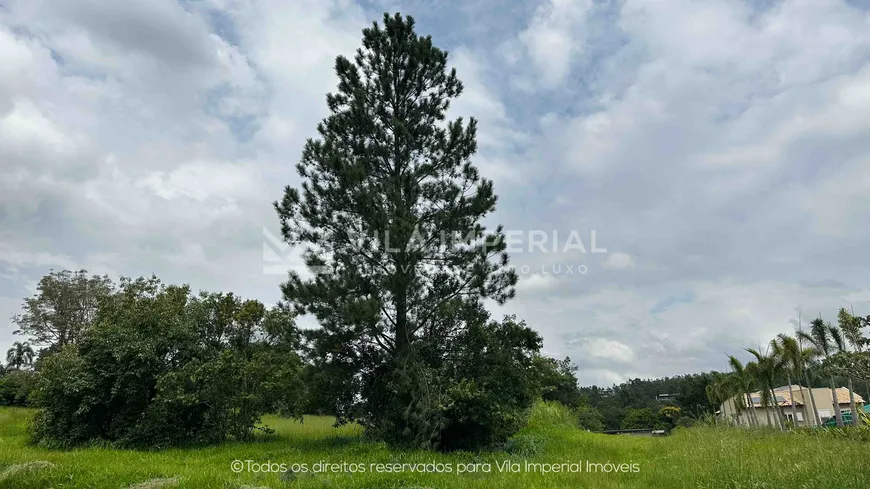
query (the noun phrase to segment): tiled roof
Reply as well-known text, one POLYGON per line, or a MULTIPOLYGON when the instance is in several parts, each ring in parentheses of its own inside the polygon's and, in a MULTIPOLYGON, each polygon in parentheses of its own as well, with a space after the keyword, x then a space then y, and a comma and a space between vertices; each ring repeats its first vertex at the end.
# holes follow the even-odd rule
MULTIPOLYGON (((793 395, 795 406, 801 406, 807 402, 804 398, 807 394, 807 389, 799 385, 791 385, 791 392, 788 386, 782 386, 774 389, 774 393, 777 397, 778 405, 782 407, 791 406, 791 400, 793 395)), ((838 404, 850 404, 849 391, 846 387, 839 387, 836 390, 838 404)), ((813 396, 823 395, 827 398, 830 397, 830 388, 813 388, 813 396)), ((756 391, 751 394, 754 403, 756 407, 761 407, 760 392, 756 391)), ((855 403, 865 403, 864 399, 858 394, 854 393, 855 403)))
MULTIPOLYGON (((837 398, 839 403, 841 404, 850 402, 849 393, 849 389, 845 387, 841 387, 836 389, 837 398)), ((856 403, 863 403, 864 399, 855 391, 854 398, 856 403)))
MULTIPOLYGON (((849 393, 849 389, 845 387, 836 388, 837 399, 839 404, 850 403, 849 393)), ((796 400, 803 399, 797 395, 799 390, 807 391, 799 385, 793 385, 796 400)), ((778 394, 784 392, 788 393, 789 386, 781 386, 773 390, 778 394)), ((863 403, 864 399, 855 391, 854 396, 856 403, 863 403)), ((814 395, 818 395, 819 390, 823 390, 829 394, 831 389, 827 388, 814 388, 814 395)))

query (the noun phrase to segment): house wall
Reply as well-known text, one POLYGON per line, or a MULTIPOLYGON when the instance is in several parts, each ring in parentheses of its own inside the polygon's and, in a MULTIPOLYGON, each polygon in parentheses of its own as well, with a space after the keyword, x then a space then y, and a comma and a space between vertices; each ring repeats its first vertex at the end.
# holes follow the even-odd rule
MULTIPOLYGON (((830 388, 814 388, 812 390, 817 410, 822 418, 823 423, 826 414, 830 417, 835 417, 834 405, 830 388)), ((849 402, 845 402, 843 403, 839 403, 840 411, 850 411, 851 407, 849 402)), ((856 401, 856 406, 859 410, 863 408, 864 403, 856 401)), ((809 399, 806 400, 809 404, 809 399)))
MULTIPOLYGON (((738 415, 736 409, 739 397, 735 396, 724 403, 720 409, 723 418, 738 425, 751 426, 751 415, 747 409, 738 415)), ((824 423, 826 415, 834 418, 833 400, 829 388, 813 388, 812 392, 816 407, 824 423)), ((804 406, 797 406, 798 412, 802 414, 803 421, 798 421, 798 426, 814 425, 814 418, 811 407, 808 390, 794 388, 794 397, 799 402, 805 402, 804 406)), ((759 425, 764 426, 772 425, 777 426, 774 417, 776 413, 775 408, 756 406, 755 410, 759 425), (768 412, 771 416, 768 422, 768 412)), ((783 415, 792 413, 792 406, 780 407, 783 415)), ((840 403, 841 411, 850 410, 850 403, 840 403)), ((864 403, 856 401, 856 406, 859 410, 863 408, 864 403)), ((785 394, 786 399, 789 399, 789 395, 785 394)))

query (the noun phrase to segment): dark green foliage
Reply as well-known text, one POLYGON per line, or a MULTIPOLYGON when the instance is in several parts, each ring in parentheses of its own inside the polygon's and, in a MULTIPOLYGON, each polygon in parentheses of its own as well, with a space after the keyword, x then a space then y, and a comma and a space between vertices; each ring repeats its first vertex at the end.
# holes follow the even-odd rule
POLYGON ((659 417, 649 408, 644 408, 640 409, 629 409, 621 424, 621 429, 652 429, 659 424, 659 417))
POLYGON ((669 431, 675 427, 678 419, 681 417, 681 410, 673 406, 665 406, 657 411, 651 408, 633 409, 629 409, 621 424, 621 429, 652 429, 669 431))
POLYGON ((32 366, 35 353, 29 342, 17 342, 17 340, 7 352, 6 360, 7 364, 6 369, 19 370, 23 368, 32 366))
POLYGON ((512 317, 507 317, 501 322, 491 321, 481 326, 469 328, 464 338, 460 337, 452 351, 456 354, 455 361, 447 364, 448 376, 442 384, 448 386, 444 415, 445 419, 444 428, 440 435, 440 449, 467 449, 483 446, 497 446, 504 442, 525 424, 529 412, 539 392, 539 384, 531 368, 534 356, 540 349, 542 340, 539 335, 512 317))
POLYGON ((483 315, 480 323, 473 323, 446 343, 431 346, 423 339, 413 347, 416 359, 394 369, 390 375, 376 380, 365 408, 370 410, 362 419, 369 434, 396 444, 444 450, 474 449, 486 446, 499 446, 524 425, 532 406, 540 393, 537 375, 531 365, 541 343, 540 336, 513 317, 506 317, 501 322, 487 321, 483 315), (437 360, 432 354, 446 355, 437 360))
POLYGON ((605 427, 605 420, 603 414, 598 409, 588 406, 580 406, 576 408, 578 424, 583 429, 591 431, 602 431, 605 427))
POLYGON ((333 388, 331 384, 335 377, 324 371, 320 365, 314 364, 306 364, 300 373, 300 380, 305 386, 305 397, 300 411, 306 414, 321 415, 336 415, 333 400, 338 396, 333 393, 333 388))
POLYGON ((711 405, 707 395, 707 386, 711 384, 719 374, 715 372, 694 374, 656 379, 632 379, 622 384, 616 385, 609 389, 605 389, 595 386, 581 388, 581 397, 585 403, 598 409, 605 417, 605 429, 610 430, 620 429, 628 410, 648 408, 655 413, 665 405, 673 405, 679 408, 683 414, 697 418, 706 413, 712 413, 718 406, 711 405), (673 394, 676 398, 672 401, 657 401, 658 394, 673 394))
POLYGON ((302 397, 295 375, 300 363, 281 337, 281 324, 286 328, 289 318, 279 310, 268 311, 257 301, 242 301, 231 294, 204 294, 194 298, 187 287, 167 286, 154 279, 122 280, 119 291, 102 299, 96 320, 74 345, 68 345, 44 359, 33 399, 40 410, 33 423, 34 440, 46 444, 72 445, 104 439, 122 446, 158 447, 218 442, 228 438, 249 439, 262 413, 280 408, 295 410, 294 397, 302 397))
POLYGON ((454 70, 447 70, 447 53, 415 33, 413 18, 396 15, 363 31, 363 44, 352 61, 340 55, 334 64, 339 81, 337 92, 326 96, 330 115, 317 126, 318 138, 307 141, 298 167, 302 188, 287 187, 281 201, 275 203, 286 242, 305 246, 303 258, 314 277, 306 280, 293 271, 282 288, 286 299, 299 313, 315 315, 322 328, 306 333, 308 354, 317 370, 306 374, 317 383, 309 398, 311 408, 336 413, 339 424, 354 419, 365 426, 369 435, 400 444, 445 448, 481 446, 502 441, 518 428, 534 396, 531 356, 539 344, 532 332, 512 321, 490 323, 481 303, 485 297, 501 303, 513 297, 517 274, 509 267, 502 227, 489 232, 480 222, 495 209, 497 199, 491 181, 482 178, 469 159, 476 152, 476 120, 444 121, 451 100, 463 92, 454 70), (468 349, 469 343, 486 346, 481 352, 468 349))
POLYGON ((28 406, 30 403, 30 395, 35 385, 36 375, 34 372, 27 370, 15 370, 14 369, 6 372, 0 376, 0 405, 11 406, 28 406))
POLYGON ((15 315, 11 320, 20 328, 13 333, 29 336, 35 346, 48 346, 42 353, 57 351, 65 345, 75 343, 80 336, 92 323, 95 317, 100 300, 111 292, 112 286, 110 279, 106 276, 88 276, 85 270, 75 271, 64 270, 59 272, 52 271, 41 279, 37 286, 37 294, 23 301, 23 313, 15 315))
POLYGON ((557 401, 569 407, 576 407, 581 405, 582 397, 575 374, 577 368, 568 357, 561 361, 543 356, 538 356, 535 361, 536 367, 540 373, 540 383, 542 391, 542 399, 546 401, 557 401))

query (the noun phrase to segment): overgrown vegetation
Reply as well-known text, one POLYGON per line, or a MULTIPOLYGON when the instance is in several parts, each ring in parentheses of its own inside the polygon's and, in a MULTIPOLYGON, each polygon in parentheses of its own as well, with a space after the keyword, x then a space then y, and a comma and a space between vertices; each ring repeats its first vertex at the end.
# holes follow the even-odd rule
POLYGON ((674 426, 670 422, 666 423, 657 415, 665 406, 679 409, 679 417, 685 418, 681 424, 685 425, 717 410, 719 405, 711 402, 707 395, 707 386, 716 379, 719 374, 715 372, 653 379, 632 379, 623 383, 606 388, 595 386, 580 388, 581 404, 597 411, 600 415, 602 429, 609 430, 630 429, 667 429, 663 424, 674 426), (668 395, 660 400, 659 395, 668 395))
POLYGON ((32 412, 20 409, 0 409, 0 489, 119 489, 151 481, 177 480, 170 488, 205 489, 269 488, 274 489, 354 488, 383 489, 406 488, 552 488, 571 487, 599 489, 788 487, 858 489, 870 485, 870 461, 865 457, 843 456, 862 453, 867 444, 843 433, 827 432, 786 433, 710 427, 676 430, 671 436, 660 438, 593 434, 572 426, 570 413, 552 405, 535 407, 529 425, 512 438, 510 453, 498 452, 441 454, 423 451, 390 449, 386 444, 368 440, 356 424, 333 428, 333 418, 310 416, 303 422, 266 415, 264 422, 275 429, 274 435, 257 434, 254 442, 225 444, 203 449, 175 449, 147 452, 124 451, 98 446, 71 451, 57 451, 29 444, 25 425, 32 412), (232 472, 230 465, 236 459, 312 466, 321 461, 369 464, 392 463, 491 464, 491 472, 469 470, 462 474, 400 473, 319 473, 232 472), (585 462, 595 463, 637 463, 638 473, 545 473, 526 471, 524 464, 585 462), (499 472, 496 465, 506 460, 524 467, 519 473, 499 472))
POLYGON ((502 305, 514 296, 518 276, 509 265, 504 229, 483 227, 498 203, 493 186, 470 161, 477 148, 475 119, 446 121, 446 110, 463 88, 445 53, 415 31, 414 19, 396 14, 363 31, 362 46, 353 60, 337 57, 338 91, 327 96, 328 116, 317 127, 318 137, 307 142, 299 164, 300 188, 288 187, 275 206, 286 242, 302 247, 309 274, 290 273, 280 303, 272 307, 228 293, 193 293, 187 285, 164 284, 157 277, 113 280, 83 271, 50 271, 13 321, 28 341, 13 344, 0 380, 0 404, 35 407, 0 410, 0 487, 284 487, 779 487, 864 487, 868 462, 843 455, 857 451, 868 436, 865 427, 820 433, 722 430, 712 416, 722 399, 759 389, 768 402, 781 379, 831 382, 870 379, 870 363, 862 330, 870 321, 841 310, 836 328, 819 318, 794 338, 780 334, 767 351, 749 350, 755 360, 745 366, 733 357, 731 374, 716 372, 579 389, 572 361, 544 357, 541 336, 518 317, 492 318, 483 303, 490 299, 502 305), (232 459, 313 464, 328 458, 351 463, 438 462, 473 466, 466 474, 263 472, 230 473, 232 459), (548 473, 493 469, 507 458, 509 462, 625 464, 638 470, 548 473), (664 439, 644 439, 586 433, 608 429, 660 429, 674 434, 664 439), (294 322, 298 315, 313 315, 320 327, 300 331, 294 322))
POLYGON ((102 298, 92 324, 79 332, 77 340, 50 352, 41 362, 31 401, 40 408, 33 425, 34 440, 45 445, 74 445, 102 439, 120 446, 160 447, 219 442, 227 438, 250 439, 262 413, 280 411, 297 413, 303 387, 296 383, 300 361, 295 352, 295 331, 291 316, 279 308, 268 310, 257 301, 244 301, 230 294, 210 294, 192 295, 187 287, 164 285, 157 278, 123 279, 116 291, 102 298))

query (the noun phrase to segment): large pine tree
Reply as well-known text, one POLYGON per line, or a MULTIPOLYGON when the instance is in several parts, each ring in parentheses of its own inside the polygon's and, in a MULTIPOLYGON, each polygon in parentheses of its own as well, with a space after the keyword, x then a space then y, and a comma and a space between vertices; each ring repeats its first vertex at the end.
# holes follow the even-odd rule
POLYGON ((476 120, 444 121, 451 99, 461 95, 462 85, 453 69, 447 69, 447 53, 432 45, 431 38, 416 35, 413 17, 384 15, 383 24, 364 29, 362 45, 352 61, 339 55, 334 66, 339 79, 337 93, 326 95, 330 114, 316 127, 320 137, 307 141, 297 168, 302 180, 301 189, 287 187, 283 199, 275 204, 287 243, 305 246, 304 258, 312 276, 304 278, 294 271, 282 287, 285 299, 304 314, 315 314, 323 328, 312 335, 318 359, 345 373, 344 402, 350 406, 361 394, 352 386, 369 383, 371 377, 399 370, 414 358, 417 345, 436 334, 445 341, 465 324, 464 318, 480 318, 483 297, 502 303, 513 296, 517 275, 508 264, 502 227, 488 231, 480 221, 495 209, 497 199, 491 181, 482 177, 470 160, 476 149, 476 120))

